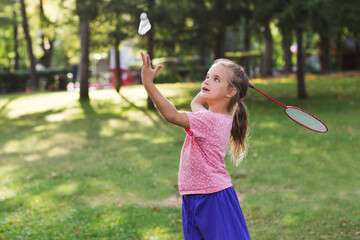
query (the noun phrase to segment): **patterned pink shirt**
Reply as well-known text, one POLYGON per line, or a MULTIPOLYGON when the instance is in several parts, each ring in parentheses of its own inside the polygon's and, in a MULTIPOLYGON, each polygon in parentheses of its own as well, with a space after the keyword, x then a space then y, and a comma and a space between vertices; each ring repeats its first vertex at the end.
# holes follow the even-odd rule
POLYGON ((207 194, 217 192, 232 186, 230 175, 226 170, 224 159, 232 125, 232 116, 212 112, 205 109, 198 112, 186 112, 190 125, 190 129, 185 129, 187 135, 182 149, 178 179, 179 191, 181 195, 192 194, 207 194))

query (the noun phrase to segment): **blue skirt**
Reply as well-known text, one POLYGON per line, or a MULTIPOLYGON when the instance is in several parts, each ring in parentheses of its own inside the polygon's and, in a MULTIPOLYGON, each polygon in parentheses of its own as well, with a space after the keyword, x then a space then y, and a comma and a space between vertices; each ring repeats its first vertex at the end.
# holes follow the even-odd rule
POLYGON ((250 239, 249 233, 246 224, 236 193, 233 187, 231 187, 224 190, 210 194, 204 194, 184 195, 182 198, 183 202, 182 207, 182 220, 184 236, 184 240, 246 240, 250 239))

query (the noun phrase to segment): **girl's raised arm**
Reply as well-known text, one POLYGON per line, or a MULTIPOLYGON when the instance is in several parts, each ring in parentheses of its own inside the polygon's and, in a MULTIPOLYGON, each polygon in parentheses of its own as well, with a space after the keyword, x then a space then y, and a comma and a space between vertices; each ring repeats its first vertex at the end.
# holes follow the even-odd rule
POLYGON ((207 104, 205 100, 201 97, 201 93, 202 92, 198 93, 194 99, 192 100, 191 104, 191 108, 192 112, 196 112, 201 110, 205 108, 207 104))
POLYGON ((161 65, 156 66, 155 69, 152 69, 151 62, 150 58, 148 54, 146 56, 141 52, 143 63, 141 74, 141 78, 144 86, 149 95, 157 107, 163 117, 169 122, 187 129, 189 128, 189 121, 185 113, 186 112, 180 112, 175 108, 173 104, 166 99, 157 88, 153 82, 156 74, 160 68, 164 67, 161 65))

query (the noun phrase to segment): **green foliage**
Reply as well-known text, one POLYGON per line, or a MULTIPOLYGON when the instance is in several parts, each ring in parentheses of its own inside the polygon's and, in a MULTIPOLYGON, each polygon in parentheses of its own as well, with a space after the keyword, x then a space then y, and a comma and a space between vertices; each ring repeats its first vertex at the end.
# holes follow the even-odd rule
POLYGON ((161 70, 160 70, 156 77, 155 83, 171 83, 182 82, 183 80, 183 79, 179 73, 176 68, 165 68, 161 70))
MULTIPOLYGON (((70 81, 67 76, 70 70, 66 69, 47 69, 36 72, 40 82, 41 89, 46 90, 65 90, 67 85, 70 81)), ((27 87, 29 87, 29 71, 23 71, 9 72, 0 72, 0 93, 24 92, 27 87)))
POLYGON ((199 59, 191 57, 185 57, 181 59, 172 57, 174 58, 168 57, 170 58, 159 58, 153 59, 153 64, 156 65, 160 64, 164 66, 158 73, 155 80, 158 83, 165 83, 188 82, 194 82, 203 81, 206 75, 208 70, 208 66, 202 66, 198 64, 199 59))
POLYGON ((79 17, 80 18, 80 22, 83 22, 88 21, 89 22, 93 20, 97 17, 98 13, 99 6, 100 0, 76 0, 76 13, 79 17))
POLYGON ((280 30, 275 24, 271 24, 270 27, 271 27, 271 31, 274 43, 273 52, 273 57, 272 55, 274 65, 274 69, 279 70, 285 65, 283 49, 282 48, 282 36, 280 30))
POLYGON ((59 40, 54 48, 53 52, 52 61, 52 65, 57 67, 58 68, 67 68, 69 63, 68 55, 66 54, 66 50, 64 41, 60 40, 59 40))
MULTIPOLYGON (((296 0, 274 1, 253 0, 249 1, 222 0, 210 1, 191 1, 187 0, 173 1, 159 0, 154 2, 154 8, 149 11, 146 0, 128 0, 124 1, 112 0, 103 1, 97 0, 53 0, 44 2, 44 15, 39 12, 39 1, 27 1, 30 24, 30 34, 32 38, 35 57, 39 59, 43 56, 44 52, 40 45, 39 29, 44 33, 45 46, 51 40, 56 40, 54 47, 56 53, 53 59, 56 68, 68 61, 78 64, 80 44, 78 33, 79 17, 90 22, 91 32, 91 52, 108 52, 110 45, 114 45, 115 40, 137 37, 141 48, 146 48, 146 37, 139 37, 137 31, 140 13, 144 11, 148 13, 153 26, 154 38, 154 52, 156 57, 178 56, 182 57, 192 55, 201 56, 201 64, 207 64, 212 57, 211 53, 217 48, 216 43, 222 32, 227 32, 226 39, 225 51, 242 51, 244 46, 245 16, 249 17, 248 25, 251 30, 251 50, 263 51, 264 47, 262 27, 266 21, 270 21, 273 25, 286 26, 291 33, 299 19, 304 20, 306 31, 329 35, 333 41, 339 35, 344 36, 348 35, 355 36, 360 32, 359 28, 360 4, 356 4, 352 1, 341 1, 337 0, 317 1, 312 0, 300 1, 296 0), (61 50, 65 55, 60 54, 61 50)), ((4 44, 0 44, 0 69, 14 70, 14 52, 13 23, 17 21, 19 37, 19 49, 21 60, 21 67, 25 69, 28 64, 26 53, 26 46, 22 31, 18 4, 11 0, 3 0, 0 4, 0 41, 4 44), (17 12, 17 18, 13 18, 13 11, 17 12)), ((283 64, 280 34, 273 34, 274 40, 274 54, 273 58, 276 68, 281 68, 283 64)), ((318 39, 311 39, 311 45, 318 46, 318 39)))

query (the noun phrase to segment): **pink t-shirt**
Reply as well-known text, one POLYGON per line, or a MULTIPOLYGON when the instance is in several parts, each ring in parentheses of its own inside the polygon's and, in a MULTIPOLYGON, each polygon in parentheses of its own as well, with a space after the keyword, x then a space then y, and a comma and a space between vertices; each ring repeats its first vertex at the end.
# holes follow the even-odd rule
POLYGON ((217 192, 232 186, 230 175, 226 170, 224 159, 232 125, 232 116, 212 112, 205 109, 198 112, 186 112, 190 125, 190 129, 185 129, 187 135, 182 149, 178 179, 179 191, 181 195, 192 194, 207 194, 217 192))

